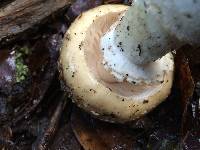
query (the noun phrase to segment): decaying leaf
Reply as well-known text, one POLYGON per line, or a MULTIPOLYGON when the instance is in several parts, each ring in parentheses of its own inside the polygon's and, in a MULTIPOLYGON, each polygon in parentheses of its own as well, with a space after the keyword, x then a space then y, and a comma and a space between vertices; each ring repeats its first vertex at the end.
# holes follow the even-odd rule
POLYGON ((187 130, 186 128, 188 128, 185 126, 191 126, 190 124, 191 122, 189 118, 190 118, 191 114, 188 114, 188 108, 191 101, 191 98, 193 94, 194 90, 194 82, 192 77, 191 74, 188 62, 185 56, 182 51, 177 51, 176 58, 176 75, 177 73, 176 79, 177 77, 176 81, 179 86, 178 86, 180 90, 181 96, 181 102, 183 114, 182 119, 182 134, 185 135, 187 130), (189 125, 186 125, 187 124, 189 125))
POLYGON ((106 150, 117 149, 115 150, 122 149, 126 149, 128 150, 133 148, 134 146, 135 137, 138 136, 138 132, 137 135, 133 135, 130 129, 127 129, 126 126, 117 125, 115 124, 111 124, 97 120, 97 119, 92 118, 84 112, 79 109, 75 108, 72 114, 71 118, 71 122, 72 128, 77 138, 85 150, 106 150))

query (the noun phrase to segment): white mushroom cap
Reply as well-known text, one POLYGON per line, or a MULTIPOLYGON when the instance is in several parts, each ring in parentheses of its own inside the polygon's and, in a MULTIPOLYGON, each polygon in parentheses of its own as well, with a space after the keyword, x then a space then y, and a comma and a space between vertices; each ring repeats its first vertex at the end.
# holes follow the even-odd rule
POLYGON ((165 56, 165 60, 169 62, 172 67, 170 70, 165 70, 165 74, 162 82, 149 84, 143 83, 135 85, 125 81, 123 82, 117 82, 113 77, 108 75, 109 73, 102 69, 102 54, 100 48, 100 38, 118 18, 120 14, 124 12, 129 7, 122 5, 103 5, 88 11, 80 15, 73 23, 70 27, 65 36, 61 50, 59 63, 61 75, 66 86, 70 87, 74 95, 73 101, 80 107, 101 119, 112 122, 127 122, 138 118, 150 111, 168 97, 172 86, 174 65, 172 53, 165 56))

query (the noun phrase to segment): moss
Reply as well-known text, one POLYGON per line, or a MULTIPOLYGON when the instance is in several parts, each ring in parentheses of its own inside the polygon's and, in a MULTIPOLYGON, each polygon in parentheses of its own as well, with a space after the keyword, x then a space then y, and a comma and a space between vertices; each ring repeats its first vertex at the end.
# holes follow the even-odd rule
POLYGON ((30 55, 30 49, 27 47, 23 47, 19 49, 15 52, 15 57, 16 73, 16 82, 19 83, 23 81, 27 78, 29 71, 28 66, 25 64, 24 59, 29 53, 30 55))

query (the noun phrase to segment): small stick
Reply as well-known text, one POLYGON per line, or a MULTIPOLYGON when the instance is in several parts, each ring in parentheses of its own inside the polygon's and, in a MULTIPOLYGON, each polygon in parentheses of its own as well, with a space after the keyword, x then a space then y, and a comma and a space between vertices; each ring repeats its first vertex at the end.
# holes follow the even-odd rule
POLYGON ((67 102, 65 93, 61 98, 61 99, 54 113, 53 114, 51 119, 49 125, 39 141, 35 148, 35 149, 40 150, 46 150, 48 148, 49 144, 54 136, 58 126, 60 118, 65 107, 67 102))

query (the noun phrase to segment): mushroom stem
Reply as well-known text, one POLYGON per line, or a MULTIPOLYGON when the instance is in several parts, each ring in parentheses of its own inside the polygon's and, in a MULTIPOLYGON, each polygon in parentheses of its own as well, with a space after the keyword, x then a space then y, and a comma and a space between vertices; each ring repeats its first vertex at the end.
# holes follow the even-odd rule
POLYGON ((186 43, 194 45, 199 45, 200 33, 200 12, 199 14, 200 6, 200 1, 194 0, 181 0, 183 1, 175 0, 170 1, 168 0, 135 0, 130 8, 120 17, 119 21, 112 25, 110 29, 101 39, 101 49, 103 53, 103 62, 106 69, 112 70, 113 74, 117 77, 119 77, 120 71, 123 67, 124 73, 130 73, 130 68, 138 68, 142 65, 148 64, 157 60, 166 54, 175 49, 186 43))

